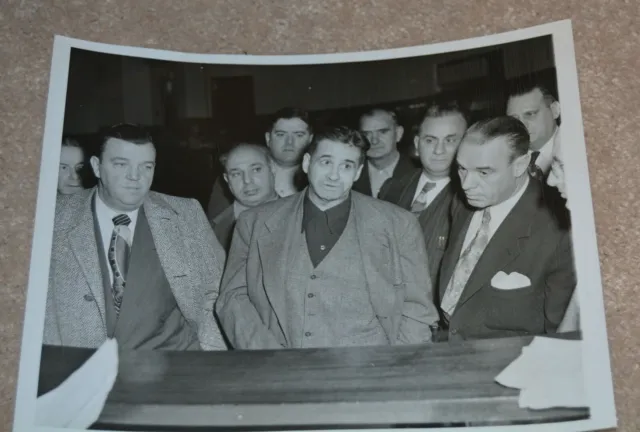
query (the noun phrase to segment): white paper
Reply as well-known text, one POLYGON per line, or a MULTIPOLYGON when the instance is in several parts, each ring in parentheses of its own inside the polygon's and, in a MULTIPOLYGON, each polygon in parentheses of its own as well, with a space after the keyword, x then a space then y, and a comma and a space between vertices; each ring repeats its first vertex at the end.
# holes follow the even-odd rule
POLYGON ((499 383, 507 387, 520 389, 519 404, 520 408, 543 409, 563 407, 589 407, 585 390, 582 363, 582 341, 567 340, 542 337, 536 337, 528 347, 524 347, 521 354, 494 379, 499 383))
POLYGON ((40 426, 80 429, 88 429, 99 417, 117 377, 118 367, 118 346, 115 339, 109 339, 77 370, 58 387, 38 398, 36 404, 36 424, 40 426))

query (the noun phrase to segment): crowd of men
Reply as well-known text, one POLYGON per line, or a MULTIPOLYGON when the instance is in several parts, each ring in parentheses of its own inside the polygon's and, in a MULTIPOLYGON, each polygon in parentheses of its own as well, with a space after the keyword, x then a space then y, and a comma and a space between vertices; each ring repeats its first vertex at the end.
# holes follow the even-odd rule
POLYGON ((379 108, 363 113, 358 128, 339 126, 315 131, 306 112, 288 107, 276 114, 265 135, 265 144, 240 142, 220 159, 225 173, 215 182, 207 211, 195 200, 150 191, 155 169, 156 148, 144 129, 134 125, 119 125, 106 132, 98 155, 89 160, 98 185, 82 190, 76 172, 83 162, 82 152, 72 141, 63 142, 43 343, 96 348, 113 336, 123 348, 185 350, 266 349, 415 344, 579 330, 576 283, 559 126, 560 104, 542 85, 534 84, 510 93, 504 115, 469 124, 468 114, 455 102, 430 104, 414 130, 413 143, 419 157, 419 165, 397 150, 405 130, 392 111, 379 108))

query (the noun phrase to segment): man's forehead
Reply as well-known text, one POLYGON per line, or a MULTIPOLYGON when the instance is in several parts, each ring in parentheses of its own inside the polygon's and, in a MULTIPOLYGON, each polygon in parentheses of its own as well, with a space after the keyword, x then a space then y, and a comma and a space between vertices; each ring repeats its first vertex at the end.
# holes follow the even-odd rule
POLYGON ((394 125, 394 120, 391 114, 385 111, 377 111, 366 115, 361 118, 361 124, 363 129, 372 129, 376 127, 390 127, 394 125))
POLYGON ((420 134, 426 134, 439 132, 456 133, 462 131, 463 133, 466 128, 466 122, 461 114, 457 113, 449 113, 444 115, 435 117, 426 117, 420 125, 420 134))
POLYGON ((241 148, 232 152, 229 156, 227 162, 227 166, 236 166, 244 164, 249 164, 258 163, 263 164, 268 162, 267 158, 265 153, 257 149, 249 148, 241 148))
POLYGON ((105 152, 116 153, 120 153, 124 151, 128 153, 134 151, 147 151, 152 150, 155 154, 155 149, 154 145, 150 142, 139 144, 134 143, 129 141, 114 137, 111 137, 106 140, 105 145, 105 152))
POLYGON ((320 140, 315 153, 317 157, 330 157, 336 159, 345 159, 353 160, 358 158, 360 154, 360 150, 357 147, 337 141, 326 139, 320 140))
POLYGON ((491 167, 507 159, 510 151, 509 141, 507 137, 501 136, 487 139, 478 134, 472 134, 465 137, 462 142, 458 151, 457 159, 459 163, 467 167, 475 167, 480 166, 487 167, 491 167))
POLYGON ((509 108, 519 108, 536 107, 540 105, 544 100, 544 96, 540 89, 534 87, 534 89, 526 93, 520 95, 516 95, 509 98, 509 108))

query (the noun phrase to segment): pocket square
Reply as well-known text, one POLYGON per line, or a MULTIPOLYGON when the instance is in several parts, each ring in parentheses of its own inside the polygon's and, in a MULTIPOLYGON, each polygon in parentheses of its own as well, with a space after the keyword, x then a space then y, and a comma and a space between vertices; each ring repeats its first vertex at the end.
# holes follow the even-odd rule
POLYGON ((502 290, 510 290, 524 288, 530 286, 531 282, 529 278, 521 273, 515 272, 508 274, 502 271, 496 273, 492 279, 491 282, 492 287, 502 290))

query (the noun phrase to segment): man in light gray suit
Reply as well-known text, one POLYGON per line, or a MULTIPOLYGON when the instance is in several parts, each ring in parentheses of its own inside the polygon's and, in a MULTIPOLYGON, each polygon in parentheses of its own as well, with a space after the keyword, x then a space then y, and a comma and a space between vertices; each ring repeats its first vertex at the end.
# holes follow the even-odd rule
POLYGON ((151 139, 144 130, 134 125, 119 125, 108 130, 103 140, 99 155, 91 158, 92 169, 99 180, 98 187, 58 199, 55 218, 44 335, 44 344, 97 348, 108 338, 115 338, 123 349, 208 350, 227 349, 213 313, 225 257, 225 253, 215 236, 200 205, 196 200, 175 197, 149 191, 154 175, 156 151, 151 139))
POLYGON ((369 143, 361 133, 344 127, 338 127, 316 135, 303 159, 303 169, 309 180, 309 186, 299 193, 243 212, 237 222, 216 308, 222 326, 232 345, 239 349, 275 349, 424 343, 431 341, 431 330, 438 320, 437 311, 431 300, 432 292, 424 239, 417 219, 409 212, 394 205, 350 190, 361 173, 369 143))

